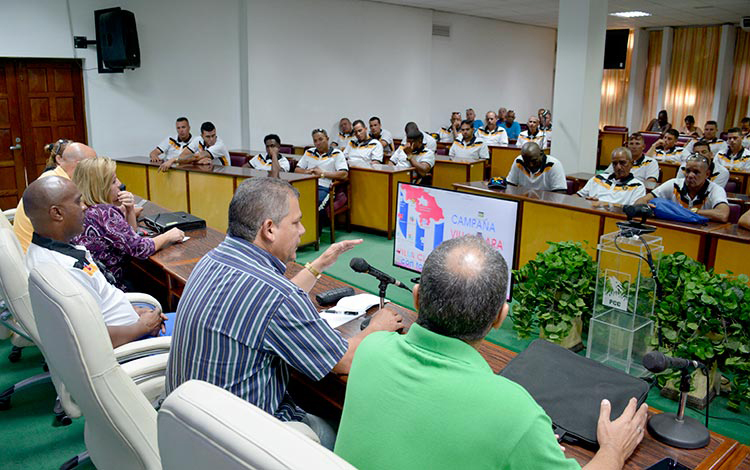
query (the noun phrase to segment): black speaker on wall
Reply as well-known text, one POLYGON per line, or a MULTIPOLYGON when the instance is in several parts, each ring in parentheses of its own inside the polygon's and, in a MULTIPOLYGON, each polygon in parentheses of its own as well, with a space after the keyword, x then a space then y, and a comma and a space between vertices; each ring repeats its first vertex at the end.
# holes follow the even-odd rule
POLYGON ((620 29, 616 30, 607 30, 606 34, 604 60, 604 69, 624 69, 626 64, 628 43, 629 33, 629 29, 620 29))
POLYGON ((140 52, 135 17, 132 12, 117 7, 94 11, 98 64, 100 73, 120 73, 127 69, 134 69, 140 67, 140 52))

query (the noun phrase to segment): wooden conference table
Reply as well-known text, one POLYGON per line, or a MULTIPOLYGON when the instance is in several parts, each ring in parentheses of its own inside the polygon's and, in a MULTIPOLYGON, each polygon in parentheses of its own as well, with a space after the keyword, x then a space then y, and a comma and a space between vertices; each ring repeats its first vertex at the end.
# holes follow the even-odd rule
MULTIPOLYGON (((191 272, 202 256, 220 243, 226 235, 210 228, 187 232, 191 239, 182 244, 173 245, 155 254, 147 260, 136 262, 136 268, 148 274, 150 279, 169 284, 172 308, 176 307, 174 300, 178 299, 191 272)), ((734 468, 725 466, 727 462, 743 461, 745 454, 735 455, 744 448, 737 441, 712 432, 709 445, 703 449, 693 450, 676 449, 656 441, 647 434, 643 441, 626 464, 626 468, 644 468, 665 457, 671 457, 683 464, 699 469, 734 468)), ((336 409, 342 410, 346 385, 346 376, 329 375, 319 382, 313 382, 295 373, 290 389, 303 392, 310 397, 315 398, 336 409)), ((478 350, 495 372, 501 371, 516 354, 490 342, 484 341, 478 350)), ((311 301, 320 309, 314 298, 316 293, 347 285, 324 274, 310 293, 311 301)), ((566 455, 585 465, 592 457, 594 452, 574 445, 566 445, 566 455)), ((344 337, 350 338, 359 332, 359 320, 354 320, 338 328, 344 337)), ((415 321, 416 315, 414 311, 392 304, 392 308, 401 314, 407 327, 415 321)), ((163 208, 148 202, 143 208, 146 215, 162 212, 163 208)), ((292 276, 303 268, 297 263, 289 263, 286 276, 292 276)), ((355 288, 358 293, 363 291, 355 288)))

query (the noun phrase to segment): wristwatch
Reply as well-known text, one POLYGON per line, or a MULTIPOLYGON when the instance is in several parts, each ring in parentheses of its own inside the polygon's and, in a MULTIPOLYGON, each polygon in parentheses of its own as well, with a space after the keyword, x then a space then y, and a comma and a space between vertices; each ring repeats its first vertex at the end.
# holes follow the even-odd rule
POLYGON ((318 271, 314 268, 310 262, 307 262, 304 266, 312 275, 316 277, 316 279, 320 279, 322 273, 318 271))
POLYGON ((692 207, 690 210, 694 213, 697 213, 698 212, 698 208, 696 207, 692 207))

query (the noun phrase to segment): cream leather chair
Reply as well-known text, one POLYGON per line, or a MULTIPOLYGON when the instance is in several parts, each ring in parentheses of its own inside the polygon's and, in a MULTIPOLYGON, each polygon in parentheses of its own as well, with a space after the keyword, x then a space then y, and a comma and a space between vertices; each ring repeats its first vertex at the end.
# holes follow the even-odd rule
POLYGON ((273 470, 304 469, 355 469, 350 464, 318 444, 308 436, 224 389, 202 381, 192 380, 181 385, 167 397, 158 413, 158 439, 163 468, 167 470, 180 470, 190 468, 204 468, 214 470, 256 469, 273 470))
MULTIPOLYGON (((22 339, 28 345, 39 345, 43 355, 47 358, 44 347, 40 341, 28 292, 28 274, 24 262, 24 255, 16 237, 12 230, 0 228, 0 270, 0 295, 6 302, 7 311, 0 315, 0 321, 17 333, 12 339, 16 346, 16 338, 22 339)), ((124 362, 154 354, 168 352, 171 345, 171 337, 158 337, 129 343, 117 348, 114 353, 119 362, 124 362)), ((55 384, 64 411, 56 405, 55 414, 59 424, 69 424, 65 414, 72 418, 80 417, 80 412, 53 373, 51 378, 55 384)), ((10 400, 12 395, 22 389, 50 378, 50 374, 40 374, 17 384, 0 393, 0 409, 10 408, 10 400)), ((164 377, 143 384, 142 388, 150 400, 157 400, 163 389, 164 377)), ((150 304, 161 310, 159 302, 151 296, 133 293, 128 295, 128 299, 131 303, 138 302, 150 304)))
MULTIPOLYGON (((40 340, 44 347, 50 368, 74 398, 85 419, 85 443, 92 462, 98 469, 161 469, 157 443, 156 411, 135 381, 148 382, 160 375, 163 388, 168 353, 145 357, 120 365, 114 353, 97 303, 85 289, 61 266, 54 264, 44 264, 32 269, 29 279, 29 295, 40 340)), ((64 468, 71 468, 67 462, 64 468)))

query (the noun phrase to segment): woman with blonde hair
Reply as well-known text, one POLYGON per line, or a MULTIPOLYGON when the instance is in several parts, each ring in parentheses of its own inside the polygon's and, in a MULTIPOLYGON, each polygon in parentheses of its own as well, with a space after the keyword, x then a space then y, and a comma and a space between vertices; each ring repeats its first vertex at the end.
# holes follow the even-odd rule
POLYGON ((107 157, 96 157, 79 162, 75 170, 73 181, 81 192, 82 196, 81 200, 85 207, 83 232, 73 239, 72 243, 85 246, 96 260, 103 264, 114 277, 116 287, 126 291, 123 272, 129 258, 145 259, 157 251, 173 243, 182 242, 184 235, 181 230, 174 228, 153 238, 142 237, 135 232, 137 225, 133 194, 124 189, 116 174, 116 163, 107 157))

